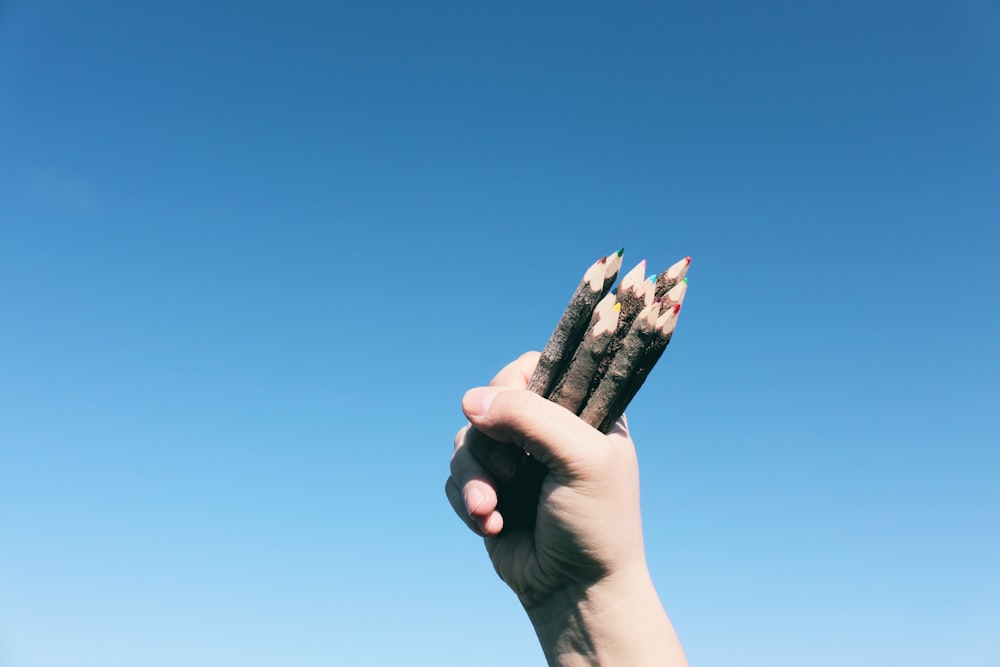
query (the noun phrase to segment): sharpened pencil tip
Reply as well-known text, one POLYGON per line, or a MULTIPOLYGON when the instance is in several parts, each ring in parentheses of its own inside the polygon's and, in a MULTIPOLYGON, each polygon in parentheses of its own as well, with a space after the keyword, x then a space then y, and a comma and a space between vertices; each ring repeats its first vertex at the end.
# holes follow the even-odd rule
POLYGON ((624 248, 625 247, 621 247, 617 252, 616 254, 620 257, 623 256, 624 248))
POLYGON ((683 280, 683 281, 686 285, 688 283, 688 279, 686 276, 683 280))
POLYGON ((675 315, 680 312, 678 311, 681 309, 681 305, 682 304, 678 303, 674 305, 674 313, 675 315))
POLYGON ((686 262, 689 266, 691 262, 691 256, 687 256, 685 259, 686 262))

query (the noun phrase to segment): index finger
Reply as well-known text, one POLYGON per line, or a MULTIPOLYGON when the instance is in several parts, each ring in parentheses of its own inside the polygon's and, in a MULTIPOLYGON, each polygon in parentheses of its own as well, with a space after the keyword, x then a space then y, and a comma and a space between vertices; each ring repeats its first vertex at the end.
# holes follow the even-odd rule
POLYGON ((490 383, 490 386, 523 389, 527 388, 540 356, 540 352, 534 351, 525 353, 499 371, 490 383))

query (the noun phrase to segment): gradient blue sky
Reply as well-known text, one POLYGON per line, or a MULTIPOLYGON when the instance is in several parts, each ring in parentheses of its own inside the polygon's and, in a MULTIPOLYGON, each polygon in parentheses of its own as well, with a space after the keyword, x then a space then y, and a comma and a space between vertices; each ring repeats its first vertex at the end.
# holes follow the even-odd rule
POLYGON ((629 412, 641 457, 648 560, 693 665, 790 667, 1000 665, 1000 373, 997 256, 1000 246, 1000 8, 996 1, 707 3, 343 2, 262 3, 17 0, 0 3, 0 664, 4 667, 503 666, 543 662, 532 630, 474 538, 452 515, 442 491, 462 394, 525 349, 541 348, 585 267, 623 245, 627 269, 644 257, 654 271, 692 254, 688 299, 672 346, 629 412))

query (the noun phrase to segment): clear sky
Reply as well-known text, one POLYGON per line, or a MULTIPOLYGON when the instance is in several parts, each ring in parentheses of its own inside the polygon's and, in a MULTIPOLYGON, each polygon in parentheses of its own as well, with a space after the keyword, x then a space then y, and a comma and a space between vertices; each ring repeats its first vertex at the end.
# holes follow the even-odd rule
POLYGON ((692 662, 701 666, 997 666, 1000 662, 1000 321, 996 307, 1000 274, 1000 6, 996 1, 695 3, 661 2, 162 2, 16 0, 0 3, 0 664, 4 667, 508 666, 543 662, 529 623, 490 567, 481 544, 452 514, 443 491, 462 394, 524 350, 541 348, 586 267, 624 245, 626 270, 645 257, 652 272, 691 254, 690 288, 673 343, 628 412, 641 459, 648 555, 655 580, 692 662))

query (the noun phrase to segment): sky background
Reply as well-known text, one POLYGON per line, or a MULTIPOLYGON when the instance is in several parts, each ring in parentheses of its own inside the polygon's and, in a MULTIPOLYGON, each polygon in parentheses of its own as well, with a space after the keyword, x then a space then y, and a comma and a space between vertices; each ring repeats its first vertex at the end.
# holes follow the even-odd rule
POLYGON ((640 455, 647 548, 654 579, 694 666, 1000 666, 1000 320, 996 307, 1000 272, 1000 5, 996 1, 692 3, 504 2, 163 2, 0 1, 0 667, 502 666, 543 663, 535 637, 515 598, 494 575, 480 541, 454 517, 443 492, 462 396, 524 350, 541 348, 586 267, 624 245, 626 270, 644 258, 653 272, 693 255, 687 300, 672 345, 628 412, 640 455))

